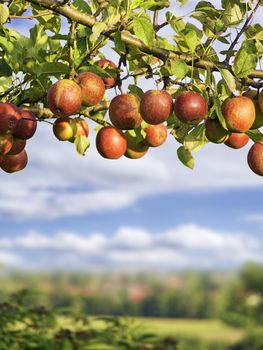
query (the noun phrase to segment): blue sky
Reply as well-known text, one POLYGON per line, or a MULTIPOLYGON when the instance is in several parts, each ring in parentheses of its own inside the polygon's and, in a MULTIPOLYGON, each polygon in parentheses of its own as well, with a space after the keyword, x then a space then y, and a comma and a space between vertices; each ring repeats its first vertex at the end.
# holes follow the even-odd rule
MULTIPOLYGON (((72 144, 60 142, 53 137, 51 125, 40 123, 35 137, 28 142, 29 163, 25 171, 15 174, 0 173, 0 263, 9 268, 38 269, 119 269, 123 270, 136 269, 172 270, 186 268, 215 269, 238 268, 247 261, 263 262, 263 212, 261 206, 262 190, 262 178, 252 173, 247 166, 246 157, 251 141, 243 150, 232 150, 223 145, 214 145, 210 144, 195 154, 196 166, 194 171, 184 168, 179 162, 176 155, 177 143, 170 137, 166 144, 157 149, 152 149, 143 159, 135 161, 124 158, 117 161, 111 161, 101 158, 96 151, 94 142, 95 134, 91 132, 91 146, 84 158, 77 155, 72 144)), ((16 28, 27 34, 28 28, 34 22, 16 21, 16 28)), ((188 12, 192 5, 176 11, 183 14, 188 12)), ((141 85, 145 89, 154 87, 148 82, 141 85)), ((108 98, 114 97, 114 92, 110 92, 108 98)), ((90 123, 91 130, 96 125, 90 123)))

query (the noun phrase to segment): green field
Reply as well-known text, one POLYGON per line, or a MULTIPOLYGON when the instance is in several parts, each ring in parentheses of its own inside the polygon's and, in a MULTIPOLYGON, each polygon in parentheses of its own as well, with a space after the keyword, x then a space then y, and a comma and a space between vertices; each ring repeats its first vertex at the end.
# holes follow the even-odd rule
POLYGON ((236 343, 238 341, 244 336, 244 331, 236 328, 230 327, 218 320, 204 320, 182 319, 156 319, 152 318, 148 319, 140 318, 136 320, 141 323, 144 328, 152 332, 156 332, 158 335, 165 336, 169 336, 177 338, 192 338, 200 340, 207 342, 222 342, 228 344, 236 343))
MULTIPOLYGON (((184 319, 172 319, 150 318, 144 318, 140 317, 136 318, 130 318, 128 317, 123 319, 134 328, 140 330, 140 332, 151 333, 155 334, 161 337, 170 337, 176 339, 191 339, 200 341, 206 344, 214 344, 221 343, 227 345, 235 344, 241 340, 245 334, 244 330, 228 326, 219 320, 212 319, 208 320, 184 319)), ((93 328, 102 330, 106 324, 103 321, 96 318, 91 318, 89 325, 93 328)), ((73 329, 76 327, 76 323, 72 324, 72 321, 66 318, 61 318, 59 323, 65 327, 66 326, 73 329)))

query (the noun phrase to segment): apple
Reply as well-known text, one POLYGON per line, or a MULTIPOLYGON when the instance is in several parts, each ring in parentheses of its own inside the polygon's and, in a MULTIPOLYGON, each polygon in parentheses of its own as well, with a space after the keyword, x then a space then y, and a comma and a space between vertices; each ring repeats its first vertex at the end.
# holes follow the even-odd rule
POLYGON ((78 136, 83 136, 88 137, 89 133, 89 126, 86 120, 82 118, 75 118, 75 120, 77 128, 75 135, 75 137, 78 136))
POLYGON ((254 144, 250 149, 248 153, 247 160, 249 166, 252 171, 258 175, 263 176, 263 140, 255 143, 254 144))
POLYGON ((18 154, 14 155, 5 155, 2 160, 1 163, 1 167, 5 172, 10 173, 17 172, 24 169, 26 167, 28 160, 27 154, 25 150, 24 150, 18 154))
POLYGON ((105 91, 105 86, 103 80, 97 75, 91 72, 84 72, 79 75, 77 80, 82 92, 82 104, 86 106, 93 106, 99 103, 102 99, 104 95, 105 91))
POLYGON ((117 81, 117 68, 118 69, 117 65, 113 62, 109 60, 105 59, 100 59, 97 63, 100 68, 104 68, 108 67, 115 71, 116 73, 113 77, 108 77, 102 78, 103 82, 104 82, 106 90, 107 89, 109 89, 115 86, 117 81))
POLYGON ((61 141, 66 141, 71 140, 75 136, 77 129, 76 120, 69 117, 64 117, 62 118, 57 118, 53 125, 53 132, 56 138, 61 141))
POLYGON ((113 125, 117 128, 123 130, 130 130, 139 127, 142 121, 142 117, 139 110, 140 106, 140 100, 138 96, 131 94, 123 94, 115 97, 112 100, 109 107, 109 113, 110 119, 113 125))
POLYGON ((247 144, 249 140, 249 136, 243 133, 232 133, 229 137, 227 141, 225 143, 227 146, 235 149, 239 149, 243 147, 247 144))
POLYGON ((259 107, 261 112, 263 113, 263 90, 259 93, 258 97, 259 107))
POLYGON ((8 153, 11 149, 13 144, 13 138, 12 134, 0 134, 0 155, 4 155, 8 153))
POLYGON ((145 140, 149 146, 154 147, 158 147, 164 143, 166 141, 167 137, 167 128, 164 124, 160 123, 162 124, 150 125, 148 125, 144 130, 146 134, 145 139, 145 140))
POLYGON ((0 103, 0 134, 8 132, 12 133, 17 124, 18 121, 21 117, 20 111, 18 107, 11 103, 5 102, 7 103, 0 103))
POLYGON ((205 134, 208 140, 213 143, 221 143, 225 142, 228 138, 229 136, 229 132, 223 128, 223 127, 218 119, 207 119, 205 122, 205 134))
POLYGON ((249 89, 242 95, 248 97, 253 101, 255 107, 256 113, 255 121, 251 127, 251 129, 257 129, 263 126, 263 113, 260 109, 258 97, 257 91, 255 90, 251 90, 249 89))
POLYGON ((249 130, 252 126, 255 121, 256 114, 255 107, 253 101, 249 97, 245 96, 238 96, 236 97, 232 97, 228 98, 223 102, 222 107, 222 113, 225 119, 227 127, 230 131, 237 132, 245 132, 249 130))
POLYGON ((15 128, 13 133, 16 138, 23 139, 29 139, 35 134, 37 127, 37 119, 35 116, 31 111, 27 110, 22 110, 21 113, 21 118, 18 122, 15 128))
POLYGON ((178 94, 175 100, 174 106, 174 110, 175 114, 180 121, 194 125, 199 124, 203 120, 204 120, 208 113, 208 104, 205 98, 199 93, 191 91, 185 91, 178 94))
POLYGON ((96 137, 96 147, 101 156, 108 159, 117 159, 124 155, 127 148, 127 141, 123 133, 119 130, 111 126, 107 126, 100 129, 96 137))
POLYGON ((169 117, 172 111, 173 102, 171 95, 167 91, 163 90, 148 90, 143 96, 141 100, 140 106, 140 110, 142 117, 147 123, 155 125, 165 122, 169 117))
POLYGON ((149 144, 148 146, 144 141, 140 141, 138 142, 137 138, 129 133, 130 132, 126 132, 124 135, 127 141, 127 148, 125 153, 125 157, 132 159, 138 159, 144 156, 147 152, 149 148, 149 144))
POLYGON ((80 109, 82 101, 82 92, 80 86, 72 80, 68 79, 60 80, 51 86, 48 91, 47 98, 48 106, 54 114, 58 117, 66 117, 78 113, 80 109))
POLYGON ((14 136, 13 141, 12 148, 10 150, 7 154, 8 155, 15 155, 21 152, 22 152, 26 145, 27 140, 23 139, 16 138, 14 136))
POLYGON ((81 118, 76 118, 74 119, 76 130, 73 137, 70 139, 68 140, 73 143, 76 137, 81 136, 88 137, 89 133, 89 126, 85 119, 81 118))

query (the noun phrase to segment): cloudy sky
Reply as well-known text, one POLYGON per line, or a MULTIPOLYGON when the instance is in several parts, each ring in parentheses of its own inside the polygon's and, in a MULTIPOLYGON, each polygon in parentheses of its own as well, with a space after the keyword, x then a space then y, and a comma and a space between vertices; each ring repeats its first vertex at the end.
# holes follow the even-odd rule
MULTIPOLYGON (((125 158, 117 161, 104 160, 96 151, 94 141, 94 132, 90 132, 91 146, 85 157, 81 157, 76 153, 72 144, 60 142, 53 137, 51 124, 40 123, 36 135, 28 143, 29 164, 25 170, 16 174, 0 173, 0 263, 7 267, 29 269, 152 269, 157 271, 187 268, 214 269, 237 268, 248 261, 263 262, 263 212, 261 205, 263 192, 262 179, 251 172, 248 168, 246 158, 251 143, 242 150, 232 150, 223 145, 209 145, 195 154, 196 166, 194 171, 184 168, 179 162, 176 155, 177 143, 170 137, 166 144, 158 149, 152 149, 143 159, 134 161, 125 158)), ((27 35, 29 26, 34 24, 19 20, 11 24, 27 35)), ((182 9, 172 8, 178 12, 187 13, 193 4, 182 9)), ((149 83, 143 83, 143 89, 154 87, 149 83)), ((110 92, 108 98, 114 96, 114 92, 110 92)), ((107 54, 114 59, 109 49, 107 54)), ((95 124, 90 123, 90 129, 94 128, 95 124)), ((263 15, 263 9, 257 18, 263 15)))

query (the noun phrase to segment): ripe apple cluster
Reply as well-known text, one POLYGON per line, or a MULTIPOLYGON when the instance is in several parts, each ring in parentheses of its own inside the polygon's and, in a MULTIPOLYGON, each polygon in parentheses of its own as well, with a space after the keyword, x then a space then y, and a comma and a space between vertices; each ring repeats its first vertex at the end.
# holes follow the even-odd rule
POLYGON ((0 103, 0 168, 7 173, 13 173, 22 170, 27 166, 28 158, 25 148, 27 140, 31 138, 35 133, 37 126, 37 120, 35 116, 31 111, 19 108, 11 103, 8 102, 4 103, 0 103))
POLYGON ((102 59, 97 62, 98 67, 103 68, 111 67, 116 73, 113 77, 105 77, 103 79, 96 74, 91 72, 86 72, 79 74, 76 80, 66 79, 60 80, 51 86, 48 92, 47 97, 48 106, 55 116, 56 120, 53 126, 53 132, 57 139, 61 141, 67 141, 74 142, 75 138, 79 136, 88 137, 89 133, 89 126, 85 119, 81 118, 70 118, 70 116, 79 113, 82 106, 88 107, 98 104, 103 98, 106 90, 116 85, 117 73, 117 66, 112 61, 104 59, 102 59))
MULTIPOLYGON (((224 128, 218 119, 207 119, 205 122, 205 133, 208 140, 214 143, 222 143, 234 149, 239 149, 245 146, 249 142, 249 137, 246 133, 251 130, 257 129, 263 127, 263 91, 258 95, 257 91, 248 90, 241 96, 230 97, 225 100, 222 105, 222 113, 225 122, 225 126, 224 128)), ((247 162, 252 171, 257 174, 263 176, 263 147, 261 147, 262 140, 252 146, 248 153, 247 162)))
MULTIPOLYGON (((204 121, 205 137, 211 142, 218 144, 222 143, 234 149, 239 149, 245 146, 249 140, 248 131, 263 127, 263 92, 248 90, 241 96, 229 97, 221 105, 221 116, 224 120, 208 116, 209 108, 207 100, 201 93, 193 91, 179 91, 174 100, 169 92, 165 90, 148 90, 140 98, 132 93, 123 93, 114 97, 109 106, 109 115, 110 123, 103 123, 96 136, 96 148, 101 156, 108 159, 118 159, 123 156, 132 159, 142 158, 148 151, 150 147, 159 147, 165 142, 168 134, 166 123, 173 112, 180 122, 193 127, 204 121)), ((105 91, 117 85, 118 74, 117 73, 118 67, 110 60, 102 59, 97 62, 97 66, 104 69, 109 68, 116 72, 112 75, 103 78, 92 72, 85 72, 80 74, 74 79, 62 79, 53 84, 49 89, 47 95, 47 102, 56 119, 53 125, 53 133, 58 140, 73 142, 79 137, 89 137, 89 126, 84 118, 71 116, 81 113, 81 108, 97 105, 104 97, 105 91)), ((27 155, 24 149, 26 142, 35 132, 37 123, 34 114, 27 110, 20 109, 10 103, 0 103, 0 166, 4 171, 11 172, 22 170, 27 164, 27 155)), ((248 153, 247 162, 252 171, 259 175, 263 176, 263 140, 259 140, 251 148, 248 153)))
POLYGON ((174 103, 171 95, 165 90, 149 90, 143 94, 141 99, 137 96, 131 93, 119 95, 113 98, 110 104, 109 111, 109 115, 112 126, 103 127, 97 134, 96 142, 97 150, 103 157, 111 159, 117 159, 124 155, 129 158, 135 159, 140 158, 145 155, 150 147, 157 147, 163 144, 167 137, 167 128, 165 124, 174 109, 177 117, 183 122, 196 125, 205 118, 208 112, 208 104, 204 97, 199 93, 190 91, 184 91, 179 94, 174 103), (141 137, 137 138, 134 129, 142 128, 141 137))

